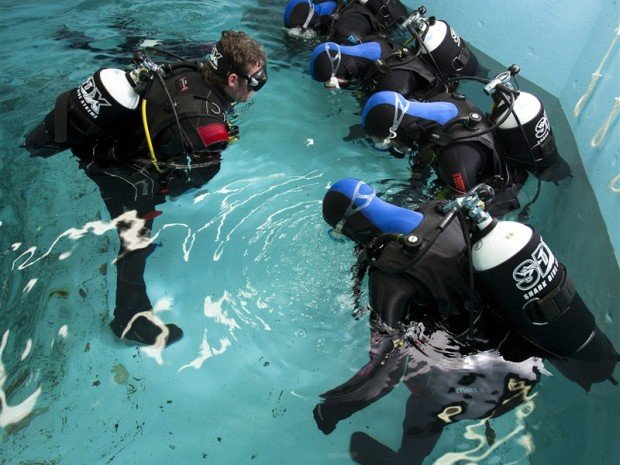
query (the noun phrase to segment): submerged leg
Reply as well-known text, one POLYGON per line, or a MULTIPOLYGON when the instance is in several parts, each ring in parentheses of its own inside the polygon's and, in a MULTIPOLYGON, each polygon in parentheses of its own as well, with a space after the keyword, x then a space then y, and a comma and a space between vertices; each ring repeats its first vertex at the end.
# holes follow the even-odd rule
POLYGON ((85 162, 80 164, 89 177, 97 184, 112 219, 117 221, 117 229, 121 244, 116 263, 117 277, 116 301, 113 320, 109 325, 116 336, 125 340, 141 344, 155 344, 161 334, 165 337, 165 344, 169 345, 182 337, 183 333, 179 327, 173 324, 164 325, 155 318, 144 280, 144 274, 147 258, 155 248, 154 244, 148 243, 154 218, 161 213, 154 208, 165 201, 164 194, 160 193, 159 182, 148 174, 129 166, 121 167, 100 168, 85 162), (135 216, 119 220, 120 216, 135 210, 135 216))

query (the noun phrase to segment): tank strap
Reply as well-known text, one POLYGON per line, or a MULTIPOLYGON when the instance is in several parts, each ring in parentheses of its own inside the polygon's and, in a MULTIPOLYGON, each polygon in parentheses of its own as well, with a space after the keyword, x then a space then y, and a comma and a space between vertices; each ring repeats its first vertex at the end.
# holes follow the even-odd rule
POLYGON ((471 56, 471 52, 466 44, 463 41, 463 46, 460 51, 458 56, 452 60, 452 64, 455 70, 459 72, 466 66, 469 61, 471 56))
POLYGON ((575 296, 575 287, 562 265, 562 271, 564 274, 564 282, 556 290, 540 300, 535 300, 527 304, 524 309, 531 321, 535 323, 544 324, 551 322, 560 317, 569 307, 575 296))
POLYGON ((57 98, 54 111, 54 142, 61 145, 67 141, 67 126, 68 104, 70 95, 73 90, 70 90, 63 93, 57 98))

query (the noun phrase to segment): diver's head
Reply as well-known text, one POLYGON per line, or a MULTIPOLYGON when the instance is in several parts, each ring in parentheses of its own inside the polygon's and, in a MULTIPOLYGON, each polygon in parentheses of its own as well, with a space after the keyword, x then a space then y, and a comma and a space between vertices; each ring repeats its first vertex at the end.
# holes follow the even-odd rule
POLYGON ((325 195, 322 208, 324 220, 338 232, 340 232, 357 243, 366 244, 376 237, 386 232, 408 234, 419 225, 423 217, 420 213, 390 204, 378 198, 373 188, 364 182, 354 178, 345 178, 333 184, 325 195))
POLYGON ((411 148, 418 137, 418 128, 413 117, 407 114, 411 102, 405 99, 402 95, 389 91, 384 91, 373 94, 367 101, 362 112, 362 125, 367 134, 379 145, 385 148, 390 147, 411 148))
POLYGON ((286 6, 283 19, 285 27, 290 29, 299 28, 303 30, 310 29, 314 29, 320 26, 325 17, 329 16, 336 9, 336 1, 331 1, 323 2, 315 5, 311 0, 289 0, 286 6))
POLYGON ((331 88, 345 87, 353 80, 361 76, 368 68, 372 62, 378 60, 381 56, 381 47, 379 43, 375 42, 370 42, 354 46, 343 46, 330 41, 316 46, 311 56, 310 63, 310 73, 313 79, 317 81, 326 83, 326 87, 331 88))
POLYGON ((337 19, 334 24, 332 33, 329 37, 340 42, 347 42, 351 44, 358 44, 362 42, 364 38, 377 34, 377 29, 368 15, 358 11, 354 11, 349 13, 345 10, 344 14, 340 15, 337 19))
POLYGON ((366 244, 382 233, 361 211, 369 208, 376 195, 375 191, 367 184, 354 178, 346 178, 334 183, 326 194, 323 201, 323 216, 326 222, 338 232, 343 234, 357 243, 366 244))
POLYGON ((262 46, 244 32, 228 30, 223 32, 219 41, 214 45, 203 69, 203 74, 206 81, 220 88, 236 102, 247 101, 252 97, 253 93, 261 89, 267 81, 266 60, 266 54, 262 46))

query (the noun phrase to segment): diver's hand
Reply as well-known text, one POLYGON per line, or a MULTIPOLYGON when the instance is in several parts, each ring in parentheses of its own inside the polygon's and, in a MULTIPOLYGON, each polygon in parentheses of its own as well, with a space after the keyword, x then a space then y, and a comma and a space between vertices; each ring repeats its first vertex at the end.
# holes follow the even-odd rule
POLYGON ((343 136, 343 141, 354 141, 366 137, 367 135, 362 125, 360 124, 354 124, 349 127, 349 132, 344 138, 343 136))
POLYGON ((317 404, 313 410, 313 415, 318 428, 326 435, 328 435, 335 430, 337 424, 337 420, 331 419, 325 415, 325 404, 317 404))

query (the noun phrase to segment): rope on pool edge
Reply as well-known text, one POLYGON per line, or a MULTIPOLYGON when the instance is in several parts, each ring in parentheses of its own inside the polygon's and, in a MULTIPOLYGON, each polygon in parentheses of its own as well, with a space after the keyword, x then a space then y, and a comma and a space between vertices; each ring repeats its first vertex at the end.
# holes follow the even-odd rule
POLYGON ((614 36, 609 46, 598 67, 592 75, 591 79, 585 93, 582 96, 578 101, 575 107, 573 112, 575 117, 578 116, 592 94, 600 77, 602 77, 601 72, 615 45, 620 35, 620 24, 615 30, 614 36))
POLYGON ((612 192, 616 193, 620 193, 620 174, 619 174, 611 181, 610 186, 612 192))
POLYGON ((614 97, 614 103, 611 110, 603 124, 599 130, 595 133, 590 142, 591 147, 596 148, 601 146, 605 140, 608 131, 611 126, 614 122, 617 116, 620 111, 620 97, 614 97))

